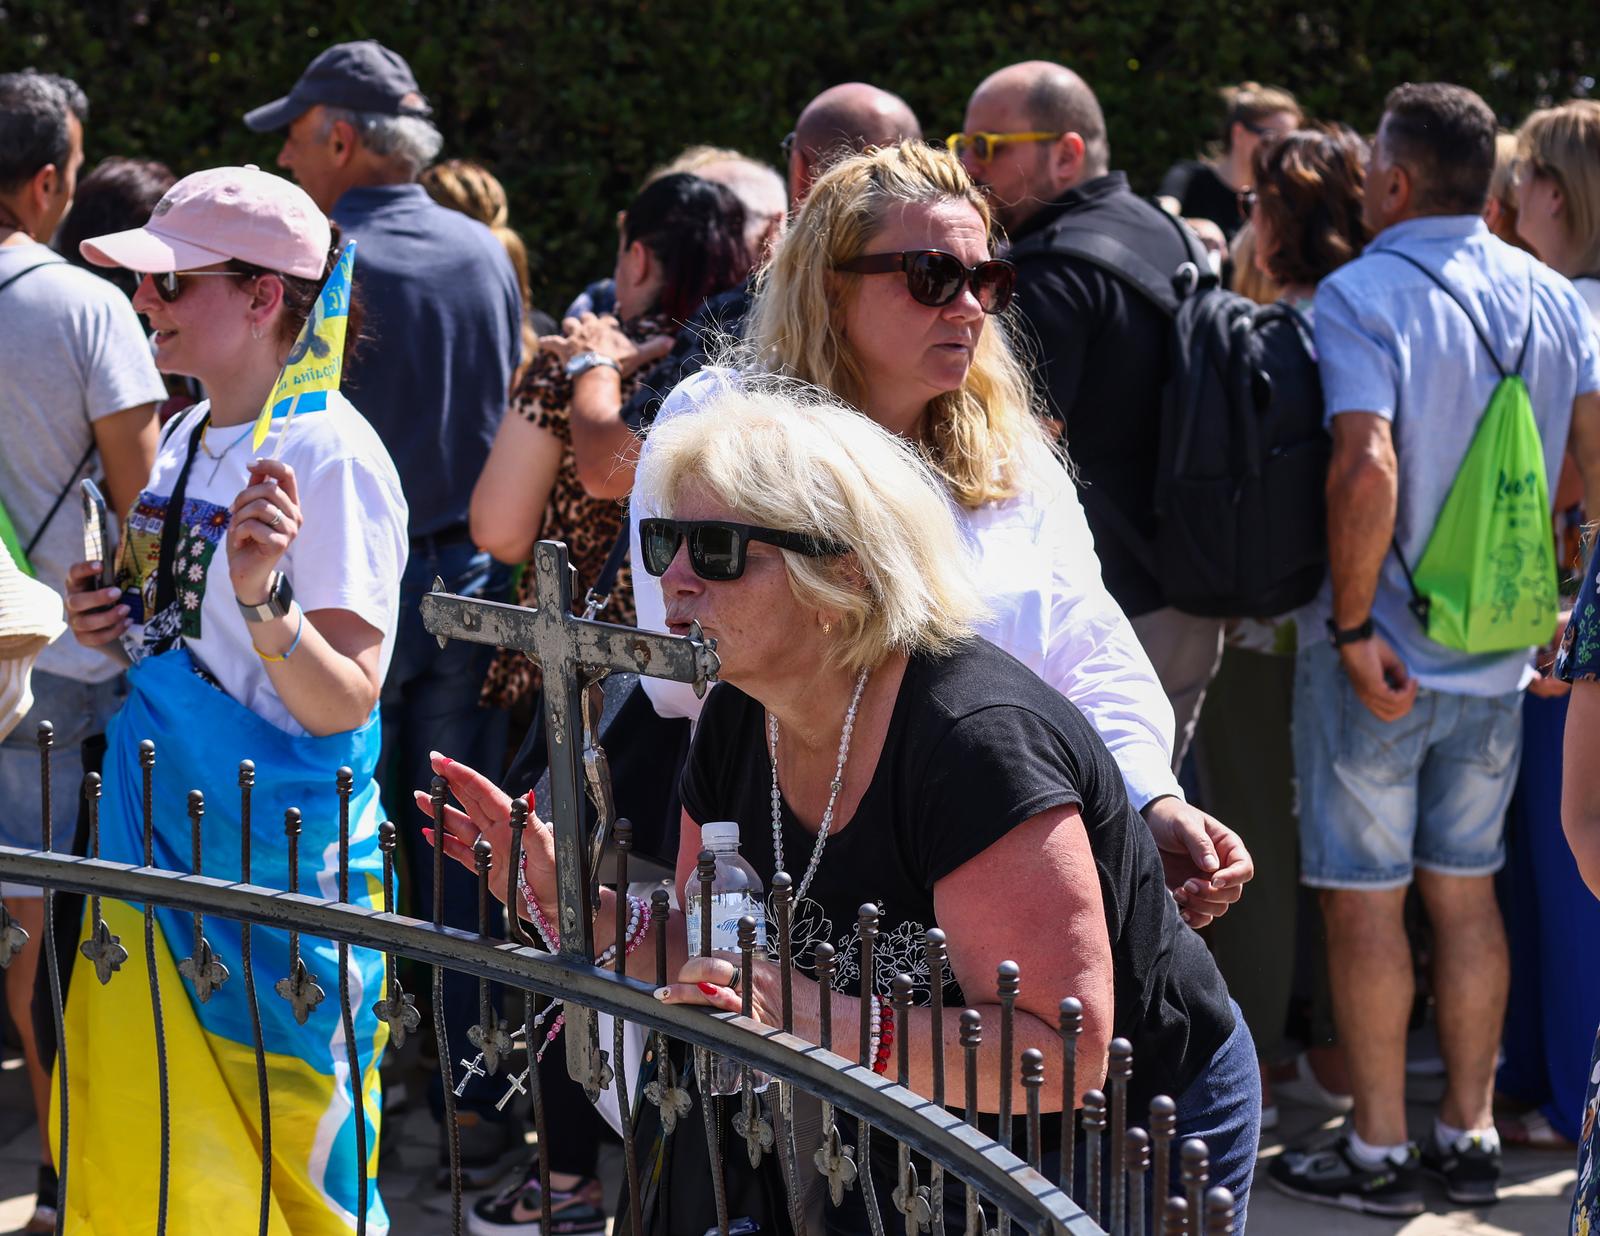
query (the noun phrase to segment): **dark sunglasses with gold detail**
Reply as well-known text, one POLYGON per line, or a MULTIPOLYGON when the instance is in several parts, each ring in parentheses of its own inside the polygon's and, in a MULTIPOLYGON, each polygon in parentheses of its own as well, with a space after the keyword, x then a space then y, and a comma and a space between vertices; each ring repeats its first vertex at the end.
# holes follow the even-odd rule
POLYGON ((954 301, 964 287, 970 286, 981 309, 987 314, 1001 313, 1009 306, 1015 289, 1016 269, 1008 260, 990 259, 969 268, 952 254, 940 250, 929 249, 866 255, 838 264, 835 269, 843 273, 872 274, 904 272, 909 293, 919 303, 933 307, 941 307, 954 301))

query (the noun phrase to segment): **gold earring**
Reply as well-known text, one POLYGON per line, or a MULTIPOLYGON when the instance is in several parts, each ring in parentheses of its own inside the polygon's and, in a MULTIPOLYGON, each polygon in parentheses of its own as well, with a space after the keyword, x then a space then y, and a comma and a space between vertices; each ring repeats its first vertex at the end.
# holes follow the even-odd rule
POLYGON ((833 628, 831 622, 824 621, 822 624, 822 631, 825 636, 831 636, 833 628))

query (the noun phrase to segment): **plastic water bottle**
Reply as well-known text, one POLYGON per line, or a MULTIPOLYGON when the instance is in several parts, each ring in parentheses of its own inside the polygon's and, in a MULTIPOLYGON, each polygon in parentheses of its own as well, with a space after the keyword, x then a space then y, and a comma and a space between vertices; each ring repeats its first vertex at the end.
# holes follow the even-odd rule
MULTIPOLYGON (((707 822, 701 829, 702 845, 715 855, 716 863, 712 891, 711 946, 713 954, 727 958, 737 967, 743 964, 738 941, 738 922, 746 914, 756 920, 757 957, 765 958, 766 938, 765 888, 759 876, 739 852, 739 823, 732 821, 707 822)), ((691 876, 683 892, 689 957, 700 955, 702 936, 702 900, 698 874, 691 876)), ((711 1088, 714 1094, 739 1094, 739 1066, 727 1059, 718 1059, 711 1088)), ((755 1090, 765 1089, 769 1079, 762 1072, 751 1073, 755 1090)))

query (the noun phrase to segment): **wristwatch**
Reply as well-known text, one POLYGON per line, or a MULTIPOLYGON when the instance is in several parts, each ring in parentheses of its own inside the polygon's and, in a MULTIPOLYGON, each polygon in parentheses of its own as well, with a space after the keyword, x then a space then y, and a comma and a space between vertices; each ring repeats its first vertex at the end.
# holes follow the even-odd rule
POLYGON ((247 604, 236 597, 236 602, 245 620, 251 623, 265 622, 288 615, 294 600, 293 590, 287 577, 281 572, 273 572, 266 601, 258 605, 247 604))
POLYGON ((621 374, 621 364, 613 357, 592 350, 576 354, 566 363, 565 373, 568 378, 574 380, 591 369, 601 366, 607 366, 621 374))
POLYGON ((1366 620, 1356 627, 1340 629, 1332 618, 1328 619, 1326 625, 1329 642, 1335 649, 1370 639, 1374 634, 1374 625, 1370 615, 1366 620))

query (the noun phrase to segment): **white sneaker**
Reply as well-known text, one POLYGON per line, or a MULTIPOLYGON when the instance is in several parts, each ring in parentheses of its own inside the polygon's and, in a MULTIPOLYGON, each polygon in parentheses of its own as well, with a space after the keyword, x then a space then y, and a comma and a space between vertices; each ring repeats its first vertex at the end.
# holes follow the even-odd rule
POLYGON ((1352 1110, 1354 1103, 1353 1096, 1340 1094, 1328 1089, 1318 1080, 1306 1054, 1302 1052, 1295 1058, 1296 1077, 1272 1083, 1275 1097, 1286 1097, 1300 1104, 1324 1109, 1330 1112, 1344 1114, 1352 1110))

